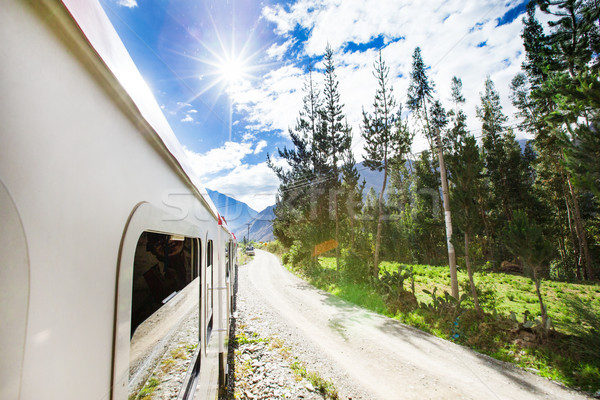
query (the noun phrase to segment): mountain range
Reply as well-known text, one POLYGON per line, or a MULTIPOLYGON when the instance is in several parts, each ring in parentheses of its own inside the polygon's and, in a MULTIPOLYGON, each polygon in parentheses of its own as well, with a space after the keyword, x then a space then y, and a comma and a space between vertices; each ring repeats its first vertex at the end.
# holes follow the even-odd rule
POLYGON ((273 241, 272 222, 275 216, 273 212, 274 206, 270 206, 259 212, 251 208, 250 206, 243 202, 221 193, 207 188, 208 193, 220 214, 225 220, 228 227, 236 236, 240 240, 246 237, 250 234, 249 239, 257 241, 273 241))
MULTIPOLYGON (((272 221, 275 217, 274 211, 275 205, 268 206, 263 210, 259 212, 251 208, 250 206, 243 202, 221 193, 207 188, 208 193, 219 212, 225 219, 228 227, 236 236, 238 240, 242 240, 247 237, 251 240, 258 241, 270 241, 274 240, 272 221)), ((360 175, 360 181, 365 180, 366 184, 363 194, 364 198, 372 186, 377 193, 379 191, 383 182, 383 172, 372 171, 366 167, 361 162, 356 167, 360 175)))

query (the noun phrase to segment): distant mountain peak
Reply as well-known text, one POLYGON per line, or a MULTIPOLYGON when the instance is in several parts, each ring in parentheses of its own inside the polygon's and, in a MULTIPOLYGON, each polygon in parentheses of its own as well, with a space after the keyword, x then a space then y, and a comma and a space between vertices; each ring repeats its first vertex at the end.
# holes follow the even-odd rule
POLYGON ((225 194, 206 188, 209 195, 216 207, 218 211, 225 219, 228 227, 236 236, 240 240, 247 236, 250 231, 250 240, 263 241, 268 241, 273 240, 272 225, 272 221, 274 217, 273 211, 275 206, 269 206, 260 212, 256 211, 245 203, 225 194))

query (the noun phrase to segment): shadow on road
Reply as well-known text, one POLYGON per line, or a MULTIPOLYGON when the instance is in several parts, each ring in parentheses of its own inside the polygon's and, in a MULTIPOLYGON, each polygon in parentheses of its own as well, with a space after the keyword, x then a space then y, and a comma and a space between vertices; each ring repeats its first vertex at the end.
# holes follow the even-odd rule
MULTIPOLYGON (((479 362, 496 371, 512 381, 525 390, 533 394, 539 394, 540 388, 528 381, 525 374, 529 373, 509 363, 500 361, 471 349, 435 336, 431 334, 388 317, 374 313, 329 293, 319 290, 324 297, 321 302, 330 307, 335 307, 338 311, 335 319, 330 320, 330 328, 338 333, 346 340, 348 333, 347 331, 351 324, 368 325, 373 329, 377 329, 386 334, 400 339, 421 350, 423 346, 419 343, 425 341, 443 351, 448 352, 448 346, 457 346, 461 349, 452 349, 457 353, 456 362, 471 371, 474 376, 478 376, 478 372, 471 367, 478 365, 470 365, 469 357, 476 358, 479 362)), ((318 290, 308 283, 304 282, 297 285, 298 288, 305 290, 318 290)), ((480 381, 486 386, 486 382, 480 381)), ((492 388, 487 388, 492 392, 492 388)))

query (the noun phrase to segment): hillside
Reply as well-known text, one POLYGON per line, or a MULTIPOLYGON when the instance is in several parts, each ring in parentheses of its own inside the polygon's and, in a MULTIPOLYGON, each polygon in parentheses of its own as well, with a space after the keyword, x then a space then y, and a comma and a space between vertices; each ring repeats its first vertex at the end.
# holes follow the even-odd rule
POLYGON ((258 216, 259 212, 253 209, 245 203, 228 196, 217 191, 214 191, 207 188, 208 194, 222 216, 224 216, 230 230, 240 239, 246 234, 246 224, 250 222, 258 216))
MULTIPOLYGON (((273 225, 272 221, 275 217, 274 210, 275 205, 273 205, 266 208, 257 215, 250 226, 249 240, 265 242, 274 240, 273 229, 273 225)), ((248 233, 246 231, 245 235, 248 233)))
POLYGON ((274 240, 272 225, 272 221, 275 216, 273 211, 275 206, 270 206, 259 212, 253 209, 245 203, 223 194, 217 191, 207 189, 208 193, 221 215, 224 216, 228 227, 236 236, 240 241, 248 236, 248 224, 250 224, 249 230, 250 240, 259 241, 270 241, 274 240))

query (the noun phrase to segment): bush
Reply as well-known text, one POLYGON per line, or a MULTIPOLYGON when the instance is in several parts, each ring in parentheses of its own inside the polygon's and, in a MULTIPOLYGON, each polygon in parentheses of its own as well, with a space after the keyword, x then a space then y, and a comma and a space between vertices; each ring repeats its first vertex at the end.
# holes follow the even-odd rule
POLYGON ((271 253, 279 256, 283 256, 285 249, 283 245, 277 240, 269 242, 266 245, 265 250, 271 253))
POLYGON ((366 283, 369 281, 370 273, 370 257, 366 257, 358 251, 352 249, 344 250, 342 254, 342 275, 345 280, 354 283, 366 283))
POLYGON ((288 257, 281 257, 283 261, 285 259, 284 263, 293 267, 301 269, 309 267, 312 263, 311 254, 310 250, 305 247, 301 241, 295 240, 292 245, 290 249, 284 256, 288 257))
MULTIPOLYGON (((482 310, 489 312, 493 312, 496 308, 498 303, 498 295, 495 287, 491 284, 480 283, 475 285, 477 295, 479 304, 482 310)), ((466 294, 465 302, 465 306, 470 307, 474 307, 470 284, 468 280, 465 280, 460 283, 462 293, 466 294)))

